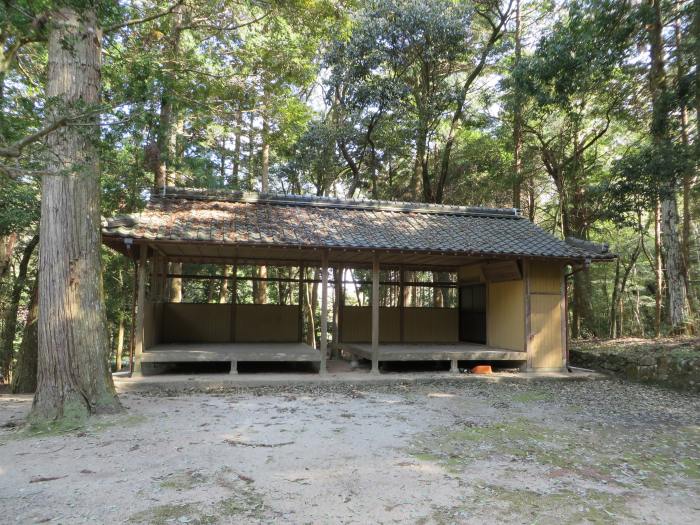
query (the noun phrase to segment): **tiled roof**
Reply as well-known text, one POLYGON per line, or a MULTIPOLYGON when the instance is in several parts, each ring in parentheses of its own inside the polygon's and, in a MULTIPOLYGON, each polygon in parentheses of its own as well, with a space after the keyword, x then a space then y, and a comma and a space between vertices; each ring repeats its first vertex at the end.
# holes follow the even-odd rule
POLYGON ((548 257, 566 259, 611 259, 611 254, 597 252, 569 244, 551 235, 519 215, 516 210, 393 202, 342 200, 329 198, 258 194, 235 192, 209 192, 202 190, 168 189, 165 195, 153 198, 141 213, 109 219, 103 228, 103 236, 162 241, 195 242, 244 245, 389 250, 499 256, 548 257))

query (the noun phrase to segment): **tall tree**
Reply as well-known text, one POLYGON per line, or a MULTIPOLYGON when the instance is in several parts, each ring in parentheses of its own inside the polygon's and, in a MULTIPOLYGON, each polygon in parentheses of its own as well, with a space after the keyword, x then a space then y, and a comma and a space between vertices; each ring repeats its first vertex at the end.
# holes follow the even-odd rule
POLYGON ((30 418, 36 422, 61 418, 79 420, 91 414, 116 411, 120 408, 107 363, 109 347, 103 298, 100 252, 100 170, 95 139, 99 134, 97 117, 101 83, 101 32, 94 9, 88 8, 80 11, 66 6, 51 13, 48 48, 49 57, 47 95, 52 104, 49 113, 50 122, 69 112, 82 111, 76 125, 64 127, 49 135, 47 141, 52 154, 47 160, 48 172, 42 178, 39 271, 38 368, 37 388, 30 418))
MULTIPOLYGON (((670 328, 673 333, 683 333, 689 329, 690 321, 686 284, 684 278, 683 256, 678 234, 677 185, 676 174, 671 170, 657 174, 661 180, 660 193, 661 230, 666 266, 666 279, 668 294, 668 313, 670 328)), ((662 8, 660 0, 647 0, 650 10, 650 19, 647 26, 650 54, 649 82, 652 104, 651 136, 657 155, 664 157, 672 155, 673 150, 670 125, 671 95, 668 90, 665 67, 662 8)))
POLYGON ((17 324, 17 317, 21 296, 24 291, 30 260, 39 241, 38 235, 34 235, 27 243, 23 251, 22 258, 20 262, 17 276, 14 283, 9 305, 5 312, 2 334, 0 341, 2 352, 0 355, 2 356, 2 376, 7 380, 11 379, 10 368, 14 354, 14 343, 17 324))
MULTIPOLYGON (((513 207, 520 209, 521 205, 522 171, 522 145, 523 140, 522 133, 522 101, 518 83, 514 84, 513 103, 513 207)), ((521 20, 521 4, 520 0, 515 0, 515 7, 514 54, 514 62, 513 66, 516 70, 520 62, 522 51, 521 20)))

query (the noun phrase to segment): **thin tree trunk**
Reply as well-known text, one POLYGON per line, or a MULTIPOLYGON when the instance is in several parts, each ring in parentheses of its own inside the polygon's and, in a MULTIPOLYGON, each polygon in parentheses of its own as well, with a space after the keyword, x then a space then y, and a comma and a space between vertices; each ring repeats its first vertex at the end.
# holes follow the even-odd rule
MULTIPOLYGON (((671 332, 675 334, 688 332, 690 320, 686 285, 683 276, 683 255, 677 232, 679 222, 676 195, 676 181, 667 174, 662 182, 660 199, 662 242, 665 254, 668 300, 668 315, 671 332)), ((651 132, 654 143, 661 151, 666 151, 671 141, 669 125, 670 115, 670 103, 667 91, 664 58, 663 26, 660 0, 647 0, 651 9, 652 21, 648 26, 651 60, 649 80, 652 102, 652 117, 651 132)))
POLYGON ((620 265, 621 267, 619 256, 616 261, 615 274, 613 285, 609 318, 609 337, 612 339, 616 339, 618 334, 617 329, 617 313, 618 293, 618 289, 620 277, 620 265))
POLYGON ((531 222, 535 222, 536 200, 536 191, 534 179, 534 174, 530 174, 528 178, 528 217, 531 222))
MULTIPOLYGON (((254 304, 265 304, 267 296, 267 282, 262 280, 254 280, 253 283, 253 294, 254 304)), ((267 266, 257 266, 255 270, 255 276, 261 279, 266 279, 268 274, 267 273, 267 266)))
POLYGON ((122 360, 124 343, 125 327, 125 320, 123 315, 120 315, 118 329, 116 346, 115 351, 115 371, 121 371, 122 367, 122 360))
POLYGON ((223 269, 223 273, 224 279, 222 278, 219 293, 219 303, 224 304, 228 302, 228 280, 230 273, 231 268, 229 265, 225 265, 223 269))
POLYGON ((256 171, 256 143, 254 120, 254 116, 251 112, 250 119, 250 124, 248 132, 248 147, 249 151, 248 155, 247 176, 247 180, 246 189, 249 191, 253 191, 256 171))
POLYGON ((17 277, 14 283, 8 307, 5 313, 3 325, 2 338, 2 375, 6 382, 11 381, 11 367, 14 351, 14 343, 17 325, 17 316, 22 293, 24 291, 29 263, 33 253, 39 241, 38 235, 34 235, 25 246, 19 268, 17 277))
POLYGON ((242 124, 242 112, 240 106, 236 111, 236 118, 235 137, 233 157, 232 177, 231 186, 237 189, 240 187, 239 175, 241 158, 241 146, 242 124))
POLYGON ((17 233, 10 233, 10 234, 0 237, 0 284, 9 273, 15 244, 17 239, 17 233))
MULTIPOLYGON (((100 219, 100 171, 94 137, 100 136, 95 116, 85 116, 81 126, 67 126, 48 136, 47 144, 51 152, 47 164, 56 174, 42 176, 39 266, 38 371, 36 392, 30 418, 35 423, 59 419, 78 421, 91 414, 117 411, 120 407, 108 367, 109 344, 103 295, 100 252, 101 244, 100 219)), ((101 83, 100 45, 101 32, 92 9, 78 13, 69 7, 54 12, 49 33, 47 99, 61 101, 61 107, 51 109, 48 113, 65 112, 66 108, 98 105, 101 83)))
POLYGON ((657 199, 655 207, 654 218, 655 228, 654 226, 655 238, 654 267, 655 275, 655 337, 659 338, 661 333, 662 301, 663 271, 662 265, 660 217, 661 215, 660 206, 657 199))
MULTIPOLYGON (((170 278, 169 293, 169 301, 173 303, 178 303, 182 302, 183 289, 182 279, 178 277, 170 278)), ((181 275, 183 270, 183 265, 180 261, 180 263, 170 263, 170 273, 177 275, 181 275)))
POLYGON ((694 44, 694 61, 696 66, 695 73, 695 87, 696 121, 696 125, 695 156, 696 162, 700 162, 700 67, 697 66, 700 65, 700 0, 694 0, 694 12, 692 29, 694 44))
MULTIPOLYGON (((522 162, 521 156, 522 150, 522 107, 520 90, 517 86, 514 88, 513 131, 513 151, 514 155, 513 168, 513 208, 521 209, 522 162)), ((515 43, 513 68, 517 67, 520 62, 521 56, 521 21, 520 0, 516 0, 515 5, 515 32, 514 37, 515 43)))
POLYGON ((265 109, 263 113, 263 120, 261 136, 262 140, 261 159, 261 177, 260 175, 261 189, 262 193, 269 193, 269 156, 270 152, 269 137, 269 123, 267 113, 267 109, 265 109))
POLYGON ((315 310, 315 304, 313 298, 312 288, 311 283, 304 283, 305 295, 304 305, 306 310, 307 320, 306 343, 313 348, 316 349, 315 328, 315 318, 314 314, 315 310))
POLYGON ((31 295, 26 323, 24 328, 22 341, 18 355, 16 370, 14 374, 12 385, 12 393, 19 394, 35 393, 37 386, 37 366, 38 338, 37 329, 38 307, 38 277, 34 284, 31 295))
MULTIPOLYGON (((688 305, 692 316, 697 312, 695 296, 690 277, 690 251, 691 237, 690 233, 692 217, 691 212, 691 199, 693 183, 694 167, 690 167, 684 171, 682 178, 682 195, 683 199, 682 216, 682 234, 681 239, 683 266, 683 276, 688 296, 688 305)), ((676 69, 677 81, 680 85, 686 75, 686 70, 681 52, 682 42, 682 33, 680 19, 680 14, 676 8, 674 27, 674 32, 676 52, 676 69)), ((688 131, 688 108, 681 99, 680 116, 681 139, 684 147, 690 152, 690 143, 688 131)))

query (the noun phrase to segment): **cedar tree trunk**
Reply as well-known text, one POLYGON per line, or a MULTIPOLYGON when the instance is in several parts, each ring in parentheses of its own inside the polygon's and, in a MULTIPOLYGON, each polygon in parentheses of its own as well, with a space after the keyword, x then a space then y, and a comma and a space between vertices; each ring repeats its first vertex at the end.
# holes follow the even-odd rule
MULTIPOLYGON (((39 267, 38 372, 36 392, 29 420, 35 423, 59 419, 79 421, 88 415, 121 410, 108 366, 109 344, 103 295, 100 252, 100 172, 97 149, 94 140, 99 134, 97 118, 93 114, 81 118, 78 126, 66 126, 51 134, 46 141, 52 153, 48 157, 48 169, 56 173, 42 177, 39 267)), ((52 13, 49 33, 47 98, 58 101, 58 107, 49 108, 49 113, 71 112, 99 103, 101 80, 101 31, 97 25, 94 11, 85 9, 80 14, 70 8, 64 8, 52 13)))
POLYGON ((37 385, 37 354, 38 346, 37 329, 38 307, 38 279, 34 284, 30 301, 26 323, 24 329, 22 341, 18 355, 17 363, 15 371, 13 375, 12 390, 13 394, 20 394, 35 393, 37 385))

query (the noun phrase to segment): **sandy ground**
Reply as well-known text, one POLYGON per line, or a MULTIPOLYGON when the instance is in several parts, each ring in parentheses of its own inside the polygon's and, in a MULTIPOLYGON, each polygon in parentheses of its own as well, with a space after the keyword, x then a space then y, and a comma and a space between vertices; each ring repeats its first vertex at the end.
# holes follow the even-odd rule
POLYGON ((413 384, 401 383, 364 385, 330 384, 241 388, 211 392, 128 392, 121 395, 126 414, 98 419, 87 428, 56 435, 30 435, 12 425, 22 420, 30 406, 30 397, 0 395, 0 514, 7 523, 363 523, 699 523, 700 511, 700 398, 655 388, 610 380, 572 380, 548 379, 525 382, 504 378, 477 381, 446 378, 413 384))

